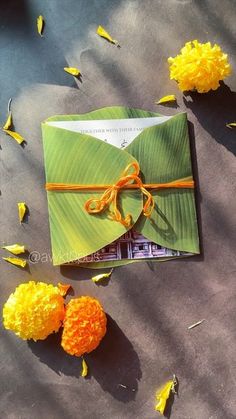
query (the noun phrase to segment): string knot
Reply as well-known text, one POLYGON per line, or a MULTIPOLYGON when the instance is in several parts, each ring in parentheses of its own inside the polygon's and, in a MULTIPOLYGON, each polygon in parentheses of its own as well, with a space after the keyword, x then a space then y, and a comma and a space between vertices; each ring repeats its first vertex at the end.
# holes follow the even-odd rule
POLYGON ((130 227, 132 223, 132 218, 131 214, 128 214, 123 218, 117 204, 119 191, 126 187, 130 185, 135 185, 139 188, 146 199, 143 203, 143 213, 146 217, 150 217, 152 212, 154 208, 154 200, 151 194, 145 187, 142 181, 139 176, 140 168, 139 164, 137 162, 133 162, 129 164, 121 175, 120 179, 114 184, 108 187, 100 198, 91 198, 87 200, 84 206, 85 210, 90 214, 97 214, 102 212, 112 206, 109 214, 109 218, 115 221, 119 222, 126 227, 130 227))

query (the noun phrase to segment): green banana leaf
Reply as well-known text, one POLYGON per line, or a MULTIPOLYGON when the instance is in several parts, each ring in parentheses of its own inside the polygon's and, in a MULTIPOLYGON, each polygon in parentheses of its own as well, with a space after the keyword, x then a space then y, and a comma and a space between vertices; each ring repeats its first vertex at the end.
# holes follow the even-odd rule
MULTIPOLYGON (((186 114, 178 114, 167 121, 155 126, 144 129, 125 150, 121 150, 94 137, 69 130, 49 125, 50 121, 64 121, 161 117, 159 114, 142 110, 119 107, 105 108, 81 115, 66 115, 49 118, 42 126, 46 179, 46 183, 112 184, 116 182, 127 165, 136 160, 140 163, 142 179, 145 183, 157 183, 192 177, 192 173, 187 124, 186 114)), ((109 244, 124 234, 127 230, 122 224, 110 220, 105 212, 96 216, 85 213, 84 204, 91 196, 99 197, 102 192, 96 191, 67 192, 53 191, 47 191, 53 258, 53 264, 58 265, 82 258, 93 253, 109 244)), ((121 191, 119 195, 119 206, 124 214, 131 213, 135 230, 150 240, 165 247, 191 253, 199 253, 199 245, 194 196, 194 191, 190 189, 152 191, 155 202, 155 207, 150 220, 142 215, 143 197, 139 190, 129 190, 121 191)), ((83 264, 78 265, 91 268, 115 266, 130 263, 130 260, 125 260, 117 261, 83 264)))

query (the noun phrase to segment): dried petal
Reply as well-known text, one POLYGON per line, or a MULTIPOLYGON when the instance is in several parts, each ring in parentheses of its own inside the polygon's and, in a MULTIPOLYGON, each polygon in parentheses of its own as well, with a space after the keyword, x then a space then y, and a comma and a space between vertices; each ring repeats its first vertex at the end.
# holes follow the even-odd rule
POLYGON ((227 127, 231 128, 236 127, 236 122, 234 122, 226 124, 227 127))
POLYGON ((10 126, 11 128, 12 122, 12 112, 10 111, 8 115, 7 119, 3 127, 3 130, 9 130, 10 126))
POLYGON ((94 283, 100 282, 99 281, 110 277, 113 271, 113 270, 112 268, 110 272, 97 275, 91 278, 94 283))
POLYGON ((58 283, 58 285, 57 285, 61 296, 65 296, 70 288, 71 288, 71 285, 70 284, 66 284, 58 283))
POLYGON ((82 361, 82 368, 81 375, 82 377, 86 377, 88 373, 88 368, 87 364, 83 358, 82 361))
POLYGON ((25 203, 23 202, 19 203, 18 204, 18 210, 20 223, 22 222, 26 212, 27 208, 25 203))
POLYGON ((158 390, 156 394, 156 398, 158 402, 155 407, 155 410, 160 412, 163 416, 165 410, 166 404, 171 392, 175 393, 175 387, 177 383, 175 376, 176 375, 174 375, 172 380, 170 380, 162 387, 158 390))
POLYGON ((25 252, 25 247, 24 245, 14 244, 13 245, 3 246, 2 247, 2 248, 7 250, 13 254, 17 255, 25 252))
POLYGON ((110 42, 118 46, 119 46, 118 41, 112 38, 108 32, 101 26, 99 25, 96 32, 98 35, 104 38, 110 42))
POLYGON ((4 129, 5 134, 6 133, 18 142, 18 144, 20 144, 24 141, 25 141, 23 137, 18 133, 14 131, 6 129, 4 129))
POLYGON ((71 67, 64 67, 64 71, 74 76, 79 77, 77 76, 81 75, 81 73, 79 69, 71 67))
POLYGON ((44 26, 45 22, 43 17, 41 14, 39 17, 38 15, 37 22, 37 27, 39 35, 42 36, 43 30, 44 30, 44 26))
POLYGON ((19 266, 23 268, 26 266, 27 262, 26 260, 18 258, 8 257, 3 257, 2 259, 12 264, 19 266))
POLYGON ((168 102, 172 102, 177 100, 176 99, 175 95, 168 95, 163 97, 157 102, 154 103, 159 104, 164 104, 168 102))

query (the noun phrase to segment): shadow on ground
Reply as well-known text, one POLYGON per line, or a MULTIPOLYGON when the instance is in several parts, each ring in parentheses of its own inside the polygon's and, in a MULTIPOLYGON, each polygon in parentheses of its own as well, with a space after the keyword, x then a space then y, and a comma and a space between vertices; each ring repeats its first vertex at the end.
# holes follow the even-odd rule
POLYGON ((191 109, 201 125, 216 141, 224 146, 236 156, 236 133, 235 129, 231 129, 225 126, 227 123, 234 122, 236 117, 235 115, 236 103, 236 92, 233 92, 227 85, 222 82, 221 86, 218 90, 210 92, 206 94, 201 94, 194 92, 185 93, 184 99, 184 103, 187 108, 191 109))
MULTIPOLYGON (((135 399, 135 395, 138 389, 138 382, 142 376, 139 358, 132 345, 114 320, 107 314, 108 322, 107 333, 98 348, 90 354, 85 356, 90 372, 88 378, 93 377, 100 384, 104 391, 108 392, 115 398, 123 402, 127 402, 135 399)), ((28 346, 34 354, 43 363, 53 370, 59 375, 63 374, 69 376, 80 378, 81 368, 81 359, 76 357, 71 356, 65 353, 60 344, 61 340, 61 332, 51 335, 45 341, 28 341, 28 346)))

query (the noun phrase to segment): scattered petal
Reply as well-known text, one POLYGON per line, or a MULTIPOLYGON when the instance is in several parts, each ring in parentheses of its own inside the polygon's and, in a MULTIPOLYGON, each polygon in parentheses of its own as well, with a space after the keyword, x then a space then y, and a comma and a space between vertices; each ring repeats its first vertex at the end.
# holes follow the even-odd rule
POLYGON ((165 410, 166 404, 171 392, 175 393, 175 386, 177 385, 177 381, 175 375, 174 375, 172 380, 170 380, 163 386, 158 390, 156 394, 156 398, 158 402, 155 407, 155 410, 160 412, 163 416, 165 410))
POLYGON ((12 125, 12 112, 10 111, 8 115, 7 119, 3 127, 3 130, 9 130, 9 129, 12 125))
POLYGON ((39 35, 42 36, 44 28, 45 23, 44 19, 42 15, 40 15, 39 17, 38 15, 37 22, 37 27, 39 35))
POLYGON ((27 208, 25 203, 23 202, 19 203, 18 204, 18 209, 20 224, 23 221, 27 208))
POLYGON ((98 35, 104 38, 110 42, 118 46, 119 46, 118 41, 112 38, 108 32, 101 26, 99 25, 96 32, 98 35))
POLYGON ((176 101, 176 96, 174 95, 168 95, 163 97, 157 102, 154 103, 158 104, 164 104, 170 102, 176 101))
POLYGON ((4 132, 10 136, 18 142, 18 144, 20 144, 24 141, 25 141, 23 137, 18 133, 14 131, 6 129, 4 129, 4 132))
POLYGON ((57 285, 61 296, 65 296, 70 288, 71 288, 71 285, 70 284, 66 284, 58 283, 58 285, 57 285))
POLYGON ((83 358, 82 361, 82 368, 81 375, 82 377, 86 377, 88 373, 88 368, 87 364, 83 358))
POLYGON ((25 247, 24 245, 14 244, 12 245, 6 246, 2 246, 2 249, 6 249, 7 250, 13 254, 17 255, 25 252, 25 247))
POLYGON ((3 257, 2 259, 12 264, 19 266, 23 268, 26 266, 27 262, 26 260, 18 258, 8 257, 3 257))
POLYGON ((201 320, 193 324, 188 327, 189 330, 196 327, 197 326, 201 324, 206 320, 204 319, 201 320))
POLYGON ((113 271, 113 270, 112 268, 110 272, 97 275, 91 278, 94 283, 100 282, 99 281, 110 277, 113 271))
POLYGON ((234 122, 226 124, 227 127, 231 128, 236 127, 236 122, 234 122))
POLYGON ((74 76, 79 77, 77 76, 81 75, 81 73, 79 69, 71 67, 64 67, 64 71, 74 76))

